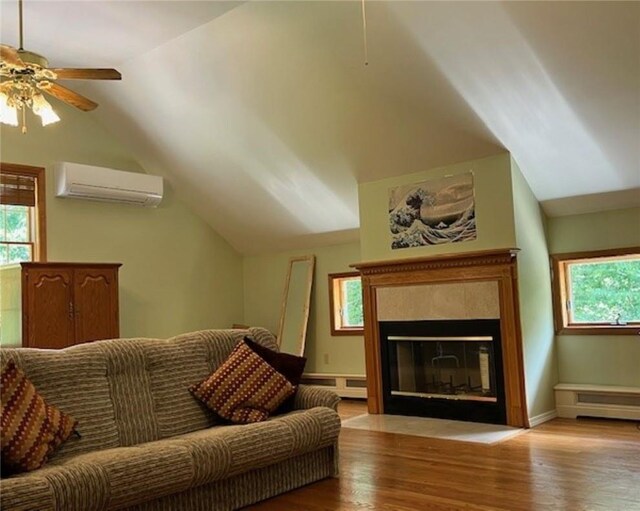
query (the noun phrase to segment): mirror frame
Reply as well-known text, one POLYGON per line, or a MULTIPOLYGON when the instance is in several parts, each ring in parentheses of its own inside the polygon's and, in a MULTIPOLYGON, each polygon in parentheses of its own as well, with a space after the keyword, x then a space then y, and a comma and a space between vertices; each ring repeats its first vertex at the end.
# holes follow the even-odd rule
POLYGON ((297 343, 298 349, 295 355, 303 356, 305 347, 307 330, 310 311, 311 294, 315 267, 315 255, 309 255, 305 256, 290 257, 285 284, 281 308, 281 313, 278 331, 277 341, 278 347, 281 351, 282 343, 282 336, 284 328, 289 290, 292 271, 294 263, 308 261, 309 265, 307 273, 307 288, 305 292, 306 302, 303 312, 303 319, 301 328, 298 335, 297 343))

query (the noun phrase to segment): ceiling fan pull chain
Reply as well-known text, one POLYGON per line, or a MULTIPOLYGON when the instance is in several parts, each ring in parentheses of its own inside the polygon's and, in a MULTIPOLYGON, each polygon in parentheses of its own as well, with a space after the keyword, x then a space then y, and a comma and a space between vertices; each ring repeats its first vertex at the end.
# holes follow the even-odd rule
POLYGON ((19 50, 24 50, 23 43, 23 0, 19 0, 19 50))
POLYGON ((26 118, 26 110, 24 106, 21 108, 22 118, 22 123, 21 130, 22 134, 26 134, 27 133, 26 118))
POLYGON ((367 32, 366 11, 365 4, 365 0, 361 0, 362 12, 363 33, 364 53, 364 65, 368 67, 368 51, 367 32))

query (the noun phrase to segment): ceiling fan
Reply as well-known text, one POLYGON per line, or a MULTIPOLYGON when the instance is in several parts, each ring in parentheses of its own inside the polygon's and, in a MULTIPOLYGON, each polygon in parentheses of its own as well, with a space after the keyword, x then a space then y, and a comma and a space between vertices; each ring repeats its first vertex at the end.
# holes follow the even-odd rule
POLYGON ((61 120, 42 94, 48 94, 83 111, 90 111, 96 108, 99 104, 55 82, 55 80, 121 80, 121 74, 115 69, 50 68, 47 58, 23 48, 23 0, 19 0, 19 45, 17 49, 9 45, 0 44, 0 122, 13 126, 18 126, 18 112, 22 113, 22 132, 26 134, 26 111, 29 107, 35 114, 41 117, 43 127, 61 120))

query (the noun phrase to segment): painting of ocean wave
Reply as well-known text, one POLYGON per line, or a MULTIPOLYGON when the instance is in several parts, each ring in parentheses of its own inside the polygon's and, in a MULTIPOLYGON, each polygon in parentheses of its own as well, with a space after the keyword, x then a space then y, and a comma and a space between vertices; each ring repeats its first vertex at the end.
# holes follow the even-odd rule
POLYGON ((461 175, 397 187, 389 190, 389 220, 392 239, 392 249, 407 248, 475 240, 477 236, 473 179, 473 174, 467 173, 461 175))

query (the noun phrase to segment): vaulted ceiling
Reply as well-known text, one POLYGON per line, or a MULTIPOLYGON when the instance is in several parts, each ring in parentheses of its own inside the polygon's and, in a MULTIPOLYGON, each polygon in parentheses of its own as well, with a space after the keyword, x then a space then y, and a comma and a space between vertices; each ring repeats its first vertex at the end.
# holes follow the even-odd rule
MULTIPOLYGON (((72 85, 102 104, 93 115, 120 137, 148 172, 164 175, 191 206, 242 253, 349 240, 359 225, 357 183, 511 151, 539 200, 640 188, 640 3, 599 2, 366 2, 369 66, 364 66, 361 2, 192 2, 25 1, 26 47, 46 55, 55 66, 117 67, 123 74, 122 82, 72 85)), ((1 1, 2 43, 15 42, 15 2, 1 1)))

